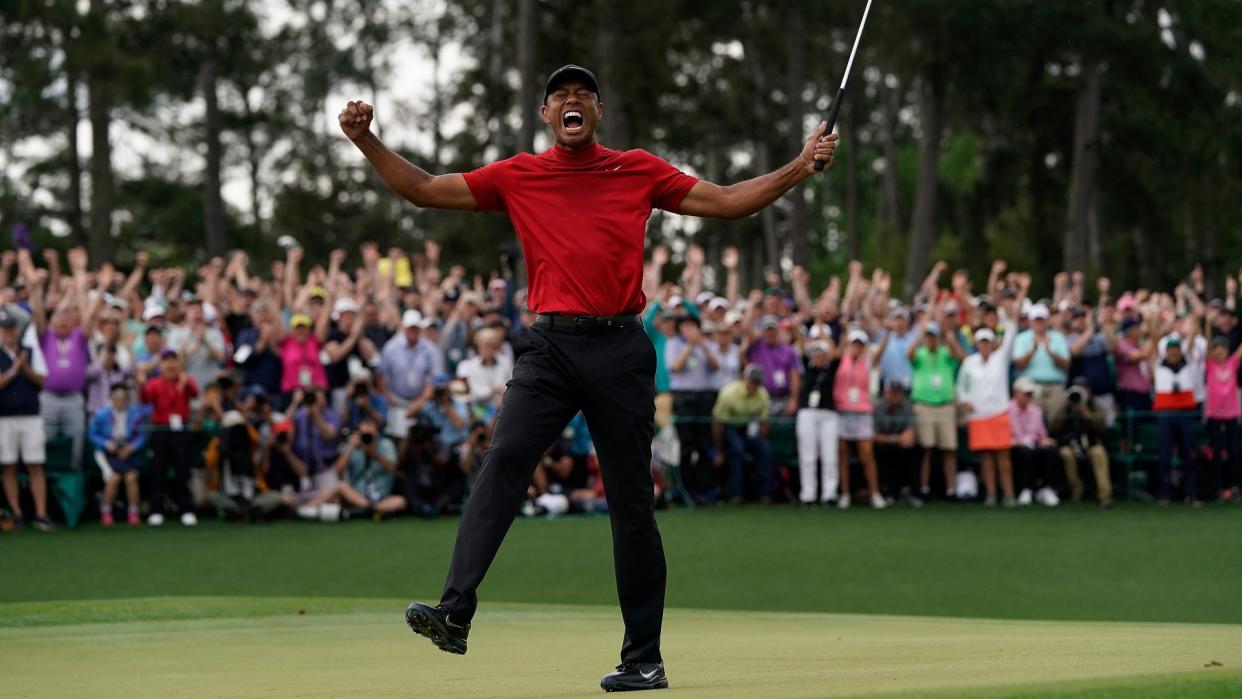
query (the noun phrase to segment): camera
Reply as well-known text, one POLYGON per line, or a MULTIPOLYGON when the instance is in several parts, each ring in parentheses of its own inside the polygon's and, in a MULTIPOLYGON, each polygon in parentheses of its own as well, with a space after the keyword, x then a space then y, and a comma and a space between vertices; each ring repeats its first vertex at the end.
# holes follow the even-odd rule
POLYGON ((365 445, 369 445, 373 443, 375 439, 375 434, 369 431, 361 432, 360 441, 365 445))
POLYGON ((1086 389, 1080 386, 1072 386, 1067 392, 1067 400, 1070 406, 1078 407, 1087 402, 1089 397, 1086 389))
POLYGON ((369 396, 369 386, 364 382, 359 382, 354 384, 352 394, 353 398, 364 398, 369 396))
POLYGON ((284 445, 289 443, 289 432, 280 432, 275 435, 275 439, 278 444, 284 445))

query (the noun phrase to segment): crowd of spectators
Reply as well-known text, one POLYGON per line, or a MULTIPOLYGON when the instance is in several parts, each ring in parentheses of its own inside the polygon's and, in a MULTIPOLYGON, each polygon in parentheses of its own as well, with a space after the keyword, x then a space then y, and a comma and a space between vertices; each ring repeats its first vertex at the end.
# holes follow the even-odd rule
MULTIPOLYGON (((1093 498, 1108 507, 1119 475, 1115 457, 1150 447, 1150 495, 1165 505, 1176 496, 1191 503, 1238 498, 1238 365, 1242 344, 1235 306, 1237 279, 1228 279, 1222 298, 1210 298, 1199 268, 1171 293, 1137 290, 1114 295, 1108 279, 1097 279, 1091 294, 1081 273, 1056 275, 1048 298, 1030 299, 1031 278, 997 261, 980 289, 967 274, 938 263, 911 299, 896 298, 888 273, 851 262, 847 277, 821 280, 817 296, 803 268, 742 295, 737 251, 729 248, 710 272, 701 247, 687 247, 679 279, 664 279, 670 251, 656 245, 646 266, 644 324, 657 351, 655 477, 660 502, 787 502, 844 508, 857 500, 879 510, 899 503, 920 507, 931 497, 1011 507, 1093 498)), ((439 246, 430 242, 413 254, 363 245, 351 270, 345 250, 333 251, 324 264, 308 264, 296 244, 261 274, 241 251, 195 270, 149 268, 145 253, 126 274, 106 262, 92 265, 83 249, 38 254, 27 248, 5 251, 0 262, 0 461, 5 499, 12 521, 50 530, 48 479, 51 471, 83 474, 88 504, 105 526, 114 526, 122 485, 126 523, 159 526, 170 516, 191 527, 205 512, 231 519, 385 517, 407 512, 427 517, 461 510, 515 366, 511 340, 535 319, 510 269, 472 277, 460 265, 441 270, 439 246)), ((606 506, 587 424, 579 414, 535 467, 526 514, 605 510, 606 506)))

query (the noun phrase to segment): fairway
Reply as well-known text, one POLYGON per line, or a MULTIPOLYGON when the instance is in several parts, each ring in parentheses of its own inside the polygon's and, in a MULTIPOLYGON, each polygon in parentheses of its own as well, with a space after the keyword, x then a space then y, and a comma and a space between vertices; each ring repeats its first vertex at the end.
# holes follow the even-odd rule
MULTIPOLYGON (((233 600, 140 600, 141 606, 173 616, 191 611, 196 603, 235 615, 211 619, 100 623, 9 629, 0 634, 0 669, 8 696, 303 696, 536 697, 593 695, 605 662, 614 655, 621 628, 617 612, 604 607, 492 604, 478 618, 466 657, 447 656, 408 632, 401 621, 402 600, 233 600), (72 658, 72 672, 65 672, 65 659, 72 658)), ((1225 696, 1242 685, 1242 625, 1213 625, 1002 621, 850 615, 670 610, 664 646, 672 683, 678 697, 802 697, 959 694, 966 689, 983 696, 1022 696, 1029 693, 1083 691, 1085 696, 1225 696), (1203 668, 1214 660, 1225 666, 1203 668)), ((91 605, 96 613, 109 612, 110 603, 91 605)), ((60 609, 71 615, 83 602, 60 609)))
MULTIPOLYGON (((1221 552, 1242 548, 1242 510, 1222 506, 1197 511, 1125 505, 1107 513, 1088 507, 1008 512, 941 506, 919 511, 802 512, 786 508, 730 508, 661 514, 671 572, 664 650, 674 695, 711 697, 928 696, 1234 697, 1242 694, 1242 606, 1236 602, 1242 562, 1221 552)), ((197 529, 105 530, 97 526, 49 535, 27 532, 4 538, 6 570, 17 571, 0 590, 0 680, 5 696, 304 696, 529 697, 597 695, 598 678, 614 664, 622 630, 613 592, 606 518, 518 521, 489 577, 466 657, 444 655, 403 626, 402 611, 411 598, 435 598, 457 522, 403 520, 330 525, 281 523, 259 528, 209 523, 197 529)))

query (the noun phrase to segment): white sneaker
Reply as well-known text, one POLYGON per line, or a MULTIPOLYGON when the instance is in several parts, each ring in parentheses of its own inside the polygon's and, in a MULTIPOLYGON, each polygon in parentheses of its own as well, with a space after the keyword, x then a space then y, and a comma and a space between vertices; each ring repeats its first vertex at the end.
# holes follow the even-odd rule
POLYGON ((320 519, 324 522, 338 522, 341 518, 341 505, 334 503, 325 503, 319 507, 320 519))
POLYGON ((304 505, 296 508, 296 513, 299 518, 313 520, 319 519, 319 507, 315 506, 304 505))
POLYGON ((837 507, 842 510, 849 509, 850 505, 850 495, 843 495, 838 498, 837 507))
POLYGON ((189 527, 193 527, 197 525, 198 521, 194 513, 186 512, 181 515, 180 520, 183 526, 189 527))
POLYGON ((152 513, 147 519, 147 525, 156 527, 164 525, 164 518, 162 514, 158 513, 152 513))
POLYGON ((1044 487, 1039 490, 1036 495, 1036 499, 1043 505, 1050 507, 1054 507, 1058 506, 1060 502, 1058 497, 1055 492, 1049 487, 1044 487))
POLYGON ((1023 506, 1028 506, 1032 504, 1032 491, 1028 488, 1024 488, 1019 494, 1017 501, 1018 505, 1023 506))
POLYGON ((885 499, 881 494, 873 492, 870 498, 870 504, 873 509, 879 510, 887 508, 888 504, 885 499))
POLYGON ((955 489, 950 488, 945 490, 945 498, 948 500, 953 500, 957 499, 957 495, 955 489))

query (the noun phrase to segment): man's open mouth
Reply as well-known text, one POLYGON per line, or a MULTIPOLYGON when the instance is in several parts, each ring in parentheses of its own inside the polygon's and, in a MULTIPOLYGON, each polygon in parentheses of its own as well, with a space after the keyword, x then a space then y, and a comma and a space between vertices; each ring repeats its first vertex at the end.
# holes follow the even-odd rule
POLYGON ((564 113, 562 117, 562 123, 566 131, 575 132, 584 126, 584 117, 581 111, 571 110, 564 113))

